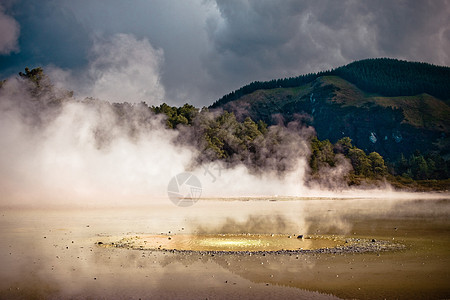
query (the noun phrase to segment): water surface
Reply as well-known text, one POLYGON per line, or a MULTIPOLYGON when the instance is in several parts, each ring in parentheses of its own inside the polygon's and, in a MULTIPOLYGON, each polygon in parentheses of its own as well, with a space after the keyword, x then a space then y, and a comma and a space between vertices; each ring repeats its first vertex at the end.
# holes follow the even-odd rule
POLYGON ((36 209, 2 208, 0 216, 0 298, 11 299, 36 298, 180 298, 187 299, 210 298, 263 297, 267 298, 296 297, 323 299, 332 298, 450 298, 450 292, 450 199, 397 200, 375 199, 328 200, 320 199, 277 201, 251 199, 247 201, 200 201, 191 208, 179 208, 169 203, 136 208, 36 209), (134 250, 102 247, 96 244, 100 240, 117 240, 125 236, 178 236, 191 235, 204 236, 226 234, 237 237, 248 234, 254 237, 272 235, 334 235, 381 240, 393 240, 407 245, 406 249, 401 251, 359 254, 271 255, 225 255, 215 256, 192 253, 171 253, 147 250, 134 250))

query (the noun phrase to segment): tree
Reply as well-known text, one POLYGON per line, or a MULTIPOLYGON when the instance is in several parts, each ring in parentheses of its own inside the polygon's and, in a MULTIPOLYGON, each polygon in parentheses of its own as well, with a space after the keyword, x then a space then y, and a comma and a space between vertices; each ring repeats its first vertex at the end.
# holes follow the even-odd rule
POLYGON ((335 154, 333 150, 333 146, 329 140, 320 141, 317 137, 313 137, 311 141, 311 149, 310 166, 314 173, 319 171, 322 166, 335 167, 335 154))
POLYGON ((349 137, 344 137, 339 140, 338 140, 334 146, 334 150, 336 153, 340 153, 346 155, 348 155, 349 150, 353 148, 352 141, 349 137))
POLYGON ((183 116, 187 121, 186 126, 187 124, 191 125, 195 117, 197 116, 199 109, 187 103, 181 107, 177 109, 177 114, 183 116))
POLYGON ((73 97, 73 91, 63 90, 55 87, 48 76, 44 72, 44 71, 41 67, 35 68, 31 70, 27 67, 25 69, 25 73, 19 71, 19 75, 21 79, 28 83, 27 86, 28 91, 35 100, 39 100, 44 105, 58 106, 65 100, 69 98, 73 97))
POLYGON ((354 148, 349 150, 349 154, 348 155, 351 161, 355 174, 358 175, 366 176, 368 177, 372 175, 371 172, 371 162, 363 150, 356 148, 354 148))
POLYGON ((261 133, 258 129, 258 125, 249 117, 247 117, 244 121, 242 125, 239 129, 240 129, 237 134, 237 135, 247 146, 249 142, 250 142, 254 140, 257 136, 261 135, 261 133))
POLYGON ((267 125, 263 120, 259 120, 257 123, 258 127, 258 129, 264 136, 267 132, 267 125))
POLYGON ((411 163, 410 161, 411 167, 411 172, 413 176, 414 179, 428 179, 428 167, 427 163, 425 159, 420 153, 417 153, 411 157, 411 163))
POLYGON ((27 79, 34 83, 37 87, 39 87, 41 83, 46 77, 42 68, 41 67, 35 68, 30 71, 28 67, 25 68, 25 73, 21 72, 19 72, 19 76, 25 79, 27 79))
POLYGON ((386 176, 387 172, 387 168, 384 161, 383 157, 378 153, 377 152, 373 152, 368 155, 371 165, 371 170, 376 177, 382 176, 380 177, 386 176))
POLYGON ((160 104, 162 105, 156 107, 154 106, 151 107, 154 113, 158 114, 162 113, 166 115, 167 119, 166 123, 168 128, 175 129, 179 124, 186 125, 191 125, 194 119, 198 113, 198 109, 191 105, 186 103, 180 108, 170 106, 165 103, 160 104))

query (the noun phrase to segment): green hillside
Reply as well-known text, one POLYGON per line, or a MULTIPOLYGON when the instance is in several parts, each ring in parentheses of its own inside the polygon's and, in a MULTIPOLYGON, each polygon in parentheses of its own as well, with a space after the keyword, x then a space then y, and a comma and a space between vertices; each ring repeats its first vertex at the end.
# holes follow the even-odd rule
POLYGON ((448 102, 449 96, 450 68, 388 59, 371 59, 353 63, 330 71, 298 77, 298 82, 304 82, 297 86, 289 86, 295 79, 276 80, 264 83, 254 83, 224 97, 214 103, 211 107, 224 109, 234 113, 240 121, 249 116, 254 120, 264 120, 268 125, 296 121, 315 128, 319 140, 329 139, 333 143, 346 136, 350 137, 356 146, 368 152, 376 151, 389 160, 395 162, 403 155, 408 157, 417 151, 421 153, 436 153, 444 157, 450 158, 450 107, 448 102), (278 82, 278 87, 271 88, 272 82, 278 82), (370 76, 374 78, 372 83, 370 76))
MULTIPOLYGON (((18 89, 23 96, 11 103, 8 97, 0 97, 0 101, 5 101, 7 107, 13 105, 33 130, 45 130, 45 126, 62 112, 66 104, 76 103, 88 112, 109 115, 115 122, 99 119, 93 133, 95 145, 98 149, 108 148, 115 132, 110 126, 116 126, 131 139, 148 134, 155 124, 155 114, 163 114, 158 119, 168 127, 179 132, 178 139, 173 143, 197 150, 191 163, 196 165, 220 162, 224 168, 245 165, 252 174, 269 173, 281 177, 296 169, 298 161, 306 159, 309 166, 306 170, 306 181, 311 184, 328 182, 328 188, 336 188, 342 183, 375 185, 387 180, 396 187, 420 190, 448 189, 450 169, 448 132, 450 111, 448 104, 437 97, 426 93, 410 96, 385 96, 378 93, 369 93, 343 78, 336 75, 323 75, 298 86, 255 90, 225 104, 218 110, 200 109, 188 104, 178 107, 172 107, 166 104, 150 107, 146 104, 114 103, 88 98, 81 100, 73 98, 73 93, 55 88, 41 68, 19 72, 18 89)), ((7 80, 0 83, 0 96, 10 92, 7 80)))
MULTIPOLYGON (((302 107, 304 111, 311 99, 308 99, 314 91, 318 91, 317 87, 321 87, 323 91, 328 89, 332 90, 331 97, 326 97, 322 99, 328 104, 338 104, 343 108, 350 107, 361 108, 375 106, 380 106, 384 108, 390 108, 394 110, 402 110, 404 117, 401 123, 411 125, 420 128, 424 128, 432 130, 439 129, 446 133, 450 127, 450 106, 443 101, 437 98, 425 93, 413 96, 404 96, 388 97, 364 92, 355 85, 337 76, 324 76, 318 78, 312 82, 299 87, 291 88, 281 88, 257 90, 238 99, 229 104, 225 104, 224 108, 232 110, 234 107, 247 108, 243 110, 236 110, 235 114, 243 116, 249 113, 252 118, 259 119, 272 123, 271 119, 274 114, 281 113, 286 117, 292 117, 290 115, 301 112, 289 107, 297 105, 298 108, 302 107)), ((313 99, 319 98, 319 93, 315 98, 313 93, 313 99)), ((313 108, 311 104, 311 113, 313 108)))
POLYGON ((341 67, 332 70, 316 73, 312 73, 295 77, 274 80, 263 82, 255 81, 228 94, 213 103, 209 108, 215 108, 220 107, 231 101, 236 100, 257 90, 264 89, 289 88, 302 86, 312 82, 318 78, 324 76, 338 76, 356 85, 360 88, 367 92, 374 93, 384 96, 411 96, 424 93, 430 94, 447 102, 450 100, 450 68, 445 66, 437 66, 425 63, 415 62, 409 62, 395 59, 383 58, 376 58, 357 61, 341 67))

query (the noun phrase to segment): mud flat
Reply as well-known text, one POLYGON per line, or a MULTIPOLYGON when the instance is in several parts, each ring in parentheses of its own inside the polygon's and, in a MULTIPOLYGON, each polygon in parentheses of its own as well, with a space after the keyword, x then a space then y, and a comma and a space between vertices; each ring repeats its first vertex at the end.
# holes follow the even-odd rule
POLYGON ((329 299, 343 298, 370 299, 450 299, 450 199, 432 199, 395 201, 376 199, 328 200, 250 201, 206 201, 188 209, 169 206, 153 206, 137 208, 93 209, 20 209, 4 208, 0 210, 0 299, 126 299, 173 298, 177 299, 284 298, 329 299), (258 245, 268 246, 272 241, 276 248, 258 249, 258 245), (193 236, 199 237, 198 244, 189 244, 193 236), (304 234, 304 240, 297 239, 297 234, 304 234), (175 247, 168 247, 172 242, 179 242, 175 247), (243 234, 242 228, 247 228, 247 234, 243 234), (275 236, 264 234, 273 231, 275 236), (189 245, 191 249, 178 246, 189 245), (229 245, 225 252, 224 245, 229 245))

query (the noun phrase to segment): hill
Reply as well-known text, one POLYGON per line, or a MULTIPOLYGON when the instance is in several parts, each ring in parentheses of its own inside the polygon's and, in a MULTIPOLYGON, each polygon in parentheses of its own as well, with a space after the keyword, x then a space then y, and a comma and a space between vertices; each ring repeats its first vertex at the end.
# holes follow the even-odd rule
POLYGON ((260 89, 269 89, 298 87, 311 82, 319 77, 324 76, 336 75, 358 86, 368 92, 377 93, 384 96, 409 96, 423 93, 427 93, 435 96, 448 102, 450 99, 450 68, 445 66, 439 66, 418 62, 411 62, 387 58, 375 58, 356 61, 344 66, 332 70, 281 79, 276 79, 264 82, 255 81, 228 94, 213 103, 210 108, 220 107, 229 102, 260 89))
POLYGON ((0 81, 0 103, 8 116, 13 110, 33 132, 46 131, 50 123, 64 115, 65 108, 75 105, 88 114, 98 116, 91 132, 96 149, 108 149, 117 132, 134 141, 139 136, 143 137, 164 125, 178 132, 174 145, 196 149, 190 162, 192 166, 215 163, 223 167, 245 166, 251 174, 271 174, 280 178, 297 170, 299 162, 306 162, 305 184, 319 184, 331 189, 340 188, 346 184, 362 184, 377 185, 387 180, 395 187, 419 190, 448 190, 450 174, 450 160, 445 160, 441 153, 448 153, 449 106, 443 100, 426 93, 410 96, 384 96, 377 93, 369 93, 337 75, 321 75, 299 86, 255 90, 222 105, 224 110, 199 109, 189 104, 178 107, 172 107, 166 104, 150 107, 146 104, 115 103, 89 98, 82 100, 73 97, 73 93, 56 88, 41 68, 30 70, 26 68, 17 79, 0 81), (392 160, 387 164, 379 152, 392 160), (424 150, 425 156, 412 149, 424 150), (12 93, 19 95, 11 98, 12 93))
POLYGON ((392 59, 370 59, 357 62, 329 71, 292 78, 253 83, 225 96, 213 104, 210 108, 220 108, 234 113, 241 120, 248 116, 255 120, 262 120, 269 124, 297 120, 308 126, 314 126, 319 140, 328 139, 333 143, 346 136, 350 137, 356 146, 368 152, 376 151, 389 160, 396 161, 403 155, 408 156, 417 151, 424 153, 438 153, 443 156, 450 157, 449 131, 450 127, 450 68, 421 63, 400 61, 392 59))

